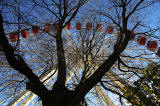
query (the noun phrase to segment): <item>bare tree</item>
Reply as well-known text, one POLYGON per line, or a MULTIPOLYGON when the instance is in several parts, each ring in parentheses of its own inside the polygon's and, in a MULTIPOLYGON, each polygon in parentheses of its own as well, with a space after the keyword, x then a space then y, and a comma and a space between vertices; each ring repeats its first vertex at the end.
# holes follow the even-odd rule
MULTIPOLYGON (((57 27, 53 34, 48 33, 48 34, 44 44, 43 37, 36 41, 38 49, 43 52, 35 55, 42 61, 37 62, 39 63, 44 62, 44 65, 50 65, 48 69, 54 68, 57 69, 58 74, 55 82, 52 86, 52 89, 50 90, 44 85, 40 78, 43 74, 50 71, 46 69, 45 71, 39 74, 35 74, 29 63, 27 63, 19 53, 17 53, 15 48, 9 44, 5 31, 4 23, 12 23, 6 19, 4 13, 5 9, 1 9, 0 26, 0 44, 2 45, 3 51, 10 66, 23 75, 27 78, 26 83, 26 88, 34 93, 40 97, 44 106, 48 106, 52 105, 57 106, 73 106, 82 104, 86 104, 85 99, 86 94, 95 86, 100 82, 104 88, 102 78, 104 78, 107 72, 118 62, 126 67, 133 68, 125 64, 121 59, 123 52, 126 48, 128 44, 131 39, 131 35, 135 30, 137 28, 141 26, 143 27, 139 20, 134 20, 134 24, 130 25, 133 17, 137 12, 142 10, 153 4, 154 2, 147 1, 143 0, 137 0, 133 2, 132 0, 109 0, 105 2, 111 4, 106 8, 113 10, 114 15, 108 11, 96 10, 94 11, 104 17, 117 27, 120 31, 117 35, 116 39, 112 43, 112 50, 107 54, 104 46, 105 40, 105 33, 97 33, 97 30, 89 31, 85 29, 83 31, 75 32, 76 36, 63 36, 63 30, 75 17, 80 9, 88 0, 58 0, 60 1, 52 0, 48 1, 42 0, 30 0, 18 5, 25 5, 25 3, 31 3, 27 9, 32 8, 28 10, 23 10, 27 13, 21 13, 20 8, 16 7, 18 9, 18 13, 19 18, 17 18, 18 22, 15 24, 18 26, 24 22, 26 26, 33 25, 30 23, 33 23, 42 25, 42 23, 53 22, 57 27), (67 76, 67 72, 75 70, 76 69, 74 78, 78 81, 73 83, 72 89, 69 89, 68 85, 66 85, 67 76), (80 75, 76 74, 79 70, 79 68, 83 70, 80 75), (38 47, 43 41, 44 48, 38 47), (42 57, 52 57, 46 60, 42 57), (29 20, 31 15, 33 18, 33 20, 29 20), (30 15, 25 17, 25 14, 30 14, 30 15), (50 43, 51 40, 55 43, 50 43)), ((20 30, 19 26, 17 29, 20 30)), ((18 2, 17 0, 14 2, 18 2)))

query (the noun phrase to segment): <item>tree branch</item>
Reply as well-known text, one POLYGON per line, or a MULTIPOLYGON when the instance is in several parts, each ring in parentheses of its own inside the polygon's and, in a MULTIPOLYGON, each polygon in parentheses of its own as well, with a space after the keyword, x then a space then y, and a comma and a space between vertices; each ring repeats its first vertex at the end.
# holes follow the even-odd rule
MULTIPOLYGON (((2 48, 4 49, 2 49, 6 56, 6 58, 11 67, 13 68, 24 75, 24 76, 28 78, 29 82, 33 85, 31 86, 34 87, 35 91, 34 93, 35 93, 41 97, 43 97, 45 93, 48 93, 48 91, 46 87, 41 83, 38 77, 38 76, 35 75, 30 68, 26 63, 22 57, 18 54, 16 54, 14 53, 14 49, 9 43, 6 36, 5 35, 3 27, 3 17, 1 13, 0 14, 0 36, 1 34, 0 39, 0 45, 2 45, 2 48)), ((32 92, 32 88, 30 89, 32 92)))

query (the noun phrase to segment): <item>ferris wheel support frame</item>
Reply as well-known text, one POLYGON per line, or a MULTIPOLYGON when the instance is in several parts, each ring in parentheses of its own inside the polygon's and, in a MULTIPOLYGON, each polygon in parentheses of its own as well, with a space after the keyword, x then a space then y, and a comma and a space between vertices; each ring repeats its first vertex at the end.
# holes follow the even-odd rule
MULTIPOLYGON (((27 96, 30 92, 31 91, 26 90, 24 91, 18 96, 13 100, 10 102, 9 102, 7 106, 15 106, 17 104, 27 96)), ((56 74, 54 69, 53 69, 49 72, 51 73, 46 73, 46 75, 40 77, 40 79, 42 82, 46 80, 46 79, 54 74, 56 74)))
MULTIPOLYGON (((120 78, 117 74, 112 71, 109 72, 108 71, 106 75, 112 82, 112 83, 116 84, 115 85, 120 87, 121 88, 122 88, 126 85, 124 84, 129 84, 123 80, 125 79, 120 78), (119 81, 116 81, 117 80, 119 81)), ((24 98, 24 95, 25 97, 27 93, 27 96, 29 91, 25 91, 23 92, 22 92, 20 96, 22 97, 18 98, 17 98, 13 100, 20 101, 24 98)), ((34 96, 31 92, 29 97, 29 98, 28 98, 26 99, 27 100, 22 103, 27 104, 30 99, 28 99, 30 98, 32 98, 31 101, 33 98, 33 96, 34 96)), ((47 80, 47 76, 46 75, 42 81, 46 80, 44 79, 46 78, 47 80)), ((102 92, 98 93, 102 95, 102 92)), ((13 102, 12 100, 10 103, 13 102)), ((104 92, 103 96, 105 94, 104 92)), ((104 96, 107 97, 107 96, 108 95, 104 96)), ((100 89, 99 87, 98 89, 100 89)), ((16 101, 15 103, 17 103, 16 101)))

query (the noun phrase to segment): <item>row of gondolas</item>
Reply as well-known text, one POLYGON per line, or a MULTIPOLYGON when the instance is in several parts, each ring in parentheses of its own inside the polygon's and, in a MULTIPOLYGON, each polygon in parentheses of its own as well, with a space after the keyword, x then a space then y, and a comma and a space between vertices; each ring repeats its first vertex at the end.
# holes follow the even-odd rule
MULTIPOLYGON (((139 45, 143 45, 147 47, 147 49, 153 52, 156 52, 157 56, 160 57, 160 47, 158 47, 158 45, 156 41, 151 40, 147 40, 147 38, 145 36, 139 35, 137 41, 137 42, 139 45)), ((56 30, 58 28, 58 24, 47 24, 42 28, 41 28, 38 26, 32 26, 32 29, 31 27, 33 34, 37 34, 43 31, 44 32, 48 33, 52 30, 53 26, 56 30)), ((112 25, 108 25, 104 31, 103 26, 103 24, 96 24, 96 28, 94 28, 96 31, 101 32, 105 32, 109 34, 115 33, 114 32, 114 27, 112 25)), ((69 23, 66 27, 67 30, 74 29, 78 30, 82 30, 84 28, 82 23, 78 22, 78 24, 77 22, 75 28, 70 26, 72 25, 70 24, 69 23)), ((18 35, 21 35, 16 32, 11 32, 13 33, 9 33, 9 38, 11 42, 16 42, 18 39, 18 35)), ((22 30, 21 33, 20 31, 22 38, 28 38, 29 34, 29 29, 24 29, 26 30, 22 30)), ((93 30, 93 26, 94 27, 92 23, 86 23, 85 29, 88 30, 93 30)), ((135 35, 133 32, 131 35, 131 39, 133 40, 135 39, 135 35)))

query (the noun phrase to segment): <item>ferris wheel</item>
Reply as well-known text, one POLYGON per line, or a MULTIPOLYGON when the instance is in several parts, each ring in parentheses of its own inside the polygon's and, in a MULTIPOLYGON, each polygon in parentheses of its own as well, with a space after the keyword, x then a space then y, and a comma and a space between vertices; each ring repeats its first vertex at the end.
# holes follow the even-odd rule
MULTIPOLYGON (((58 27, 57 23, 52 24, 46 23, 46 24, 38 26, 38 25, 33 26, 30 28, 23 29, 19 34, 16 32, 12 32, 8 34, 10 42, 13 46, 17 47, 17 42, 20 42, 20 53, 22 53, 22 55, 28 55, 30 56, 26 56, 26 62, 34 69, 34 73, 35 73, 39 74, 39 77, 42 82, 47 86, 52 85, 52 84, 55 80, 56 74, 57 76, 57 72, 56 68, 49 68, 43 67, 45 63, 41 62, 43 61, 38 58, 33 54, 39 54, 37 53, 43 54, 43 52, 53 52, 54 50, 55 49, 50 49, 50 46, 45 49, 41 46, 42 42, 42 40, 45 39, 43 46, 45 46, 49 43, 51 43, 51 39, 53 38, 55 32, 58 27), (47 69, 48 70, 45 74, 41 75, 40 74, 46 70, 47 69), (35 49, 37 44, 40 49, 39 50, 35 49), (43 35, 43 39, 41 38, 39 38, 43 35), (45 35, 48 34, 47 36, 45 35)), ((137 62, 141 62, 147 64, 147 62, 154 61, 159 61, 160 53, 160 48, 158 42, 143 35, 137 35, 137 32, 133 32, 131 35, 131 40, 129 45, 124 52, 121 56, 121 59, 130 63, 137 62), (141 57, 137 58, 135 54, 133 56, 133 53, 139 54, 143 55, 141 57), (124 54, 128 54, 127 56, 123 55, 124 54), (136 58, 133 57, 135 56, 136 58)), ((74 20, 63 29, 64 36, 69 38, 73 35, 78 33, 82 31, 86 32, 93 32, 99 35, 103 36, 104 43, 105 45, 99 50, 106 55, 107 55, 108 52, 108 56, 112 51, 111 48, 113 48, 112 46, 116 40, 116 39, 118 35, 118 29, 116 29, 115 25, 111 25, 106 23, 96 23, 91 21, 87 21, 81 22, 78 20, 74 20), (110 47, 107 46, 109 45, 110 47)), ((10 106, 25 106, 37 104, 38 105, 42 105, 41 102, 37 102, 39 98, 36 95, 22 87, 22 88, 18 90, 20 92, 17 92, 13 95, 5 96, 7 97, 2 97, 0 100, 0 104, 5 105, 3 104, 10 106)), ((93 102, 94 105, 98 104, 99 105, 104 104, 108 106, 113 106, 117 105, 113 102, 114 98, 110 95, 106 95, 109 94, 100 86, 96 86, 89 92, 93 93, 87 96, 90 97, 94 97, 93 102)), ((107 79, 112 83, 122 89, 125 86, 130 84, 130 81, 125 81, 125 79, 120 76, 119 73, 115 72, 117 68, 113 68, 113 69, 106 73, 107 74, 103 77, 107 79)), ((71 81, 74 76, 78 76, 80 74, 75 70, 77 69, 73 69, 73 71, 67 73, 67 83, 72 83, 71 81)), ((16 73, 9 73, 9 71, 5 72, 5 76, 1 76, 3 80, 9 80, 16 77, 16 76, 20 74, 16 73)), ((5 60, 0 63, 4 67, 8 70, 8 65, 3 56, 3 53, 0 59, 5 60)), ((1 89, 5 89, 11 83, 7 82, 3 86, 2 84, 1 89)), ((76 43, 75 39, 72 39, 73 43, 69 44, 68 43, 69 47, 70 47, 74 43, 76 43)), ((108 84, 107 86, 111 88, 116 90, 112 85, 108 84)), ((23 79, 25 79, 21 74, 21 76, 17 78, 25 80, 23 79)), ((79 63, 79 67, 83 70, 83 66, 79 63)), ((15 89, 14 87, 10 87, 9 90, 11 90, 15 89)), ((74 50, 70 50, 71 49, 69 48, 70 52, 74 52, 74 50)), ((47 58, 48 55, 42 55, 47 58)), ((50 60, 55 58, 54 55, 53 56, 50 60)), ((96 64, 100 64, 100 61, 96 61, 99 62, 96 64)), ((87 64, 91 66, 92 67, 91 63, 87 64)), ((51 46, 55 45, 53 42, 51 46)), ((3 92, 1 92, 1 95, 3 95, 3 92)), ((79 60, 80 62, 81 64, 81 60, 79 60)), ((9 92, 11 91, 7 91, 5 92, 9 92)), ((96 68, 97 66, 93 67, 96 68)), ((56 61, 51 61, 54 62, 56 61)))

